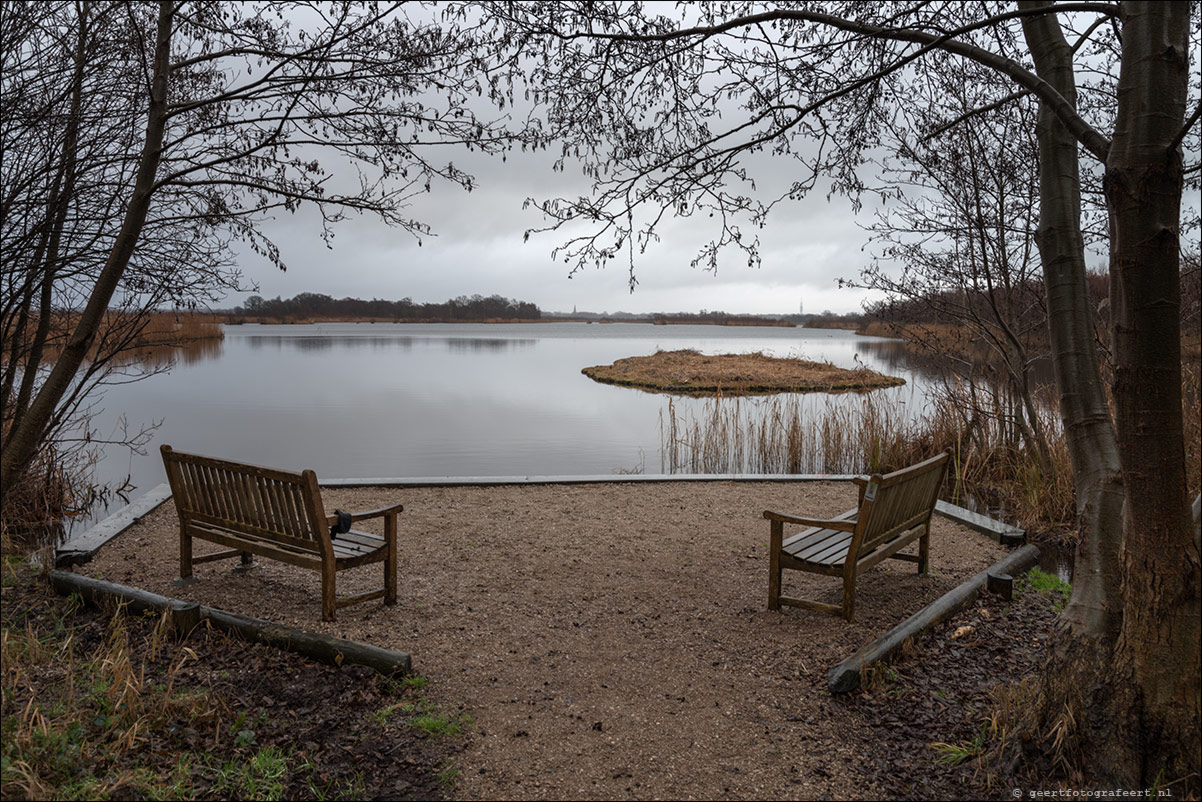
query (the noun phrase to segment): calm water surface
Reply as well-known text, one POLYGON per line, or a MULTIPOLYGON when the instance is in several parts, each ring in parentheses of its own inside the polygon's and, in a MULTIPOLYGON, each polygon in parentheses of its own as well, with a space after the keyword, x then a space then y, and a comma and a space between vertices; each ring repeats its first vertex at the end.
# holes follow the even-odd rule
MULTIPOLYGON (((99 481, 119 483, 127 477, 141 491, 165 480, 157 446, 165 442, 180 450, 287 469, 313 468, 322 478, 608 474, 629 471, 661 473, 660 422, 667 396, 596 383, 579 372, 585 367, 662 350, 693 348, 708 354, 764 351, 776 356, 798 356, 851 368, 859 364, 908 379, 907 386, 875 392, 895 395, 921 408, 926 379, 906 363, 895 341, 858 336, 846 331, 768 327, 658 326, 647 324, 391 324, 335 323, 331 324, 226 326, 224 342, 176 364, 169 373, 107 390, 100 405, 106 410, 94 421, 103 433, 124 419, 130 429, 160 423, 144 456, 111 446, 99 466, 99 481)), ((675 398, 677 411, 700 402, 675 398)), ((861 396, 848 393, 840 403, 860 403, 861 396)), ((812 403, 829 403, 829 398, 817 393, 812 403)))

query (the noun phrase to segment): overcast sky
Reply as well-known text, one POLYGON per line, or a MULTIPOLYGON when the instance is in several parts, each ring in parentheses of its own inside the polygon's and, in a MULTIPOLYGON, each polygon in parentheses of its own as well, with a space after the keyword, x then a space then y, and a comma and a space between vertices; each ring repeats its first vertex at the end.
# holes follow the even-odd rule
MULTIPOLYGON (((606 270, 586 269, 569 277, 571 265, 553 261, 550 253, 569 238, 563 231, 537 234, 524 241, 524 231, 547 225, 536 207, 523 209, 524 200, 589 195, 590 181, 570 164, 562 173, 553 171, 549 154, 511 153, 506 161, 447 147, 436 156, 427 151, 430 162, 450 162, 476 176, 476 188, 471 194, 451 185, 434 183, 431 193, 414 198, 407 214, 431 227, 434 235, 424 237, 420 247, 413 235, 370 218, 351 218, 337 225, 331 248, 321 240, 319 216, 307 208, 292 216, 282 213, 262 228, 279 247, 288 269, 285 273, 248 253, 241 266, 248 285, 257 285, 258 294, 270 298, 314 291, 334 296, 439 302, 462 295, 500 295, 537 304, 545 312, 696 312, 704 309, 740 313, 779 314, 859 311, 869 294, 857 289, 839 289, 837 279, 856 279, 871 258, 865 226, 872 222, 873 202, 868 196, 858 217, 845 197, 828 199, 820 186, 802 200, 777 205, 760 235, 762 265, 751 269, 739 251, 727 251, 717 274, 689 267, 700 247, 719 233, 710 218, 668 220, 658 231, 662 240, 636 258, 637 288, 631 294, 626 263, 616 258, 606 270)), ((767 202, 796 178, 797 161, 757 153, 754 163, 743 162, 759 189, 758 198, 767 202)), ((1198 208, 1197 191, 1186 193, 1187 206, 1198 208)), ((250 294, 227 298, 225 305, 236 306, 250 294)))
MULTIPOLYGON (((523 210, 524 199, 587 194, 589 185, 578 169, 555 174, 546 155, 511 154, 505 162, 446 149, 445 158, 475 174, 477 185, 471 194, 450 185, 434 185, 430 193, 414 199, 409 215, 430 225, 435 233, 418 244, 414 236, 369 218, 351 218, 337 225, 331 249, 321 241, 319 219, 311 210, 279 215, 264 228, 278 245, 289 270, 282 272, 248 254, 242 266, 248 282, 254 282, 265 299, 311 291, 341 297, 397 299, 409 297, 416 302, 439 302, 461 295, 500 295, 537 304, 544 311, 636 312, 721 310, 732 313, 778 314, 859 311, 865 293, 837 287, 836 279, 856 277, 869 258, 862 249, 868 239, 846 199, 835 197, 828 203, 821 191, 802 201, 778 206, 760 235, 762 266, 751 269, 738 251, 728 251, 717 273, 689 267, 701 244, 718 233, 709 219, 671 221, 661 228, 662 240, 636 259, 637 289, 630 293, 627 267, 620 259, 604 270, 588 269, 569 277, 570 265, 552 261, 550 252, 567 239, 561 231, 538 234, 523 242, 524 231, 546 225, 541 213, 533 207, 523 210)), ((240 303, 249 293, 226 300, 229 307, 240 303)), ((771 175, 758 175, 761 185, 771 182, 771 175)), ((770 171, 777 166, 767 162, 758 172, 770 171)), ((867 224, 867 206, 858 220, 867 224)))

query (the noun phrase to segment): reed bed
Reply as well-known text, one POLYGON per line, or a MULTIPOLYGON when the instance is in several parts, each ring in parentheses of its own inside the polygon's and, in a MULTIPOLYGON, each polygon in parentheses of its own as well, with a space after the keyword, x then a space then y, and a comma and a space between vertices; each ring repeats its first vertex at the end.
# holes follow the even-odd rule
MULTIPOLYGON (((1043 398, 1041 420, 1049 439, 1050 467, 1042 467, 1035 455, 1024 449, 1002 415, 973 415, 965 411, 982 406, 970 387, 961 386, 929 402, 925 410, 914 411, 902 399, 866 394, 857 403, 849 396, 827 398, 824 405, 809 403, 799 395, 781 395, 768 398, 713 397, 697 409, 683 408, 672 398, 661 413, 661 469, 666 473, 854 474, 893 471, 951 447, 953 459, 944 495, 952 501, 999 516, 1038 536, 1072 539, 1076 524, 1075 497, 1070 458, 1053 399, 1043 398)), ((1200 365, 1192 360, 1183 364, 1184 445, 1186 453, 1187 491, 1191 499, 1199 493, 1202 482, 1202 414, 1200 365)))
POLYGON ((806 405, 801 397, 792 395, 764 399, 708 398, 698 410, 683 409, 672 399, 661 413, 661 469, 667 473, 844 474, 888 472, 925 459, 948 447, 954 452, 945 496, 959 503, 988 510, 1032 532, 1062 535, 1070 531, 1075 522, 1072 474, 1067 451, 1054 415, 1049 412, 1044 423, 1052 436, 1052 471, 1041 470, 1038 460, 1017 443, 1007 425, 985 416, 967 418, 953 396, 933 400, 925 410, 915 412, 903 400, 864 395, 858 403, 844 398, 826 400, 825 405, 806 405))
MULTIPOLYGON (((104 314, 90 357, 94 359, 99 352, 142 350, 153 348, 171 348, 205 342, 219 342, 224 336, 220 319, 213 315, 195 312, 154 312, 145 316, 112 310, 104 314)), ((56 312, 51 317, 42 359, 56 357, 77 325, 79 317, 77 312, 56 312)), ((21 348, 13 349, 6 344, 6 356, 14 354, 20 364, 24 364, 33 344, 32 338, 38 324, 35 317, 27 325, 22 335, 21 348)))
POLYGON ((213 315, 191 312, 159 312, 151 315, 146 325, 137 336, 133 344, 139 346, 172 346, 207 340, 221 340, 224 335, 219 321, 213 315))

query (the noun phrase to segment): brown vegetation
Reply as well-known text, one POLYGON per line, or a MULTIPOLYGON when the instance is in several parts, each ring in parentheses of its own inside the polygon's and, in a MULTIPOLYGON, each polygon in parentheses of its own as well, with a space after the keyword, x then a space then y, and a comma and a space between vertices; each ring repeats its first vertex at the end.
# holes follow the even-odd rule
POLYGON ((399 798, 440 799, 453 787, 466 719, 456 713, 444 715, 425 699, 423 677, 392 681, 359 666, 329 667, 292 654, 284 658, 270 646, 246 643, 201 626, 182 639, 172 631, 170 618, 81 608, 78 597, 57 597, 26 559, 5 553, 3 571, 3 774, 0 784, 4 799, 262 799, 399 798))
POLYGON ((651 322, 655 325, 708 325, 743 326, 796 327, 793 322, 750 315, 729 315, 719 312, 697 315, 684 313, 655 315, 651 322))
MULTIPOLYGON (((949 472, 947 495, 958 503, 982 505, 1039 538, 1075 538, 1076 519, 1072 473, 1067 446, 1052 404, 1043 404, 1044 424, 1050 436, 1050 470, 1041 469, 1039 460, 1021 445, 1001 415, 983 414, 984 401, 972 397, 968 386, 960 386, 961 395, 945 394, 934 399, 924 415, 916 418, 904 403, 866 396, 861 404, 847 405, 833 399, 817 414, 803 408, 796 397, 774 398, 757 402, 715 399, 697 416, 677 410, 671 402, 661 424, 662 471, 669 473, 856 473, 894 470, 923 460, 950 446, 956 454, 949 472)), ((1196 361, 1183 365, 1185 381, 1183 388, 1187 482, 1191 498, 1202 488, 1202 406, 1199 402, 1200 370, 1196 361)))
POLYGON ((771 357, 761 353, 706 356, 694 350, 685 349, 674 351, 661 351, 649 356, 620 359, 609 365, 584 368, 582 373, 600 382, 670 393, 693 395, 716 393, 732 395, 819 391, 868 390, 905 384, 903 379, 883 375, 867 369, 849 370, 826 363, 817 363, 800 359, 771 357))
MULTIPOLYGON (((99 497, 100 491, 85 481, 90 474, 90 454, 76 450, 61 455, 53 446, 39 451, 29 469, 0 499, 0 535, 7 545, 10 541, 31 542, 52 540, 61 533, 61 523, 63 519, 87 510, 99 497)), ((6 421, 2 426, 6 437, 8 426, 6 421)))
POLYGON ((946 448, 954 450, 945 495, 958 503, 985 505, 1038 537, 1068 535, 1075 522, 1071 471, 1062 437, 1055 438, 1052 451, 1054 470, 1042 473, 1038 461, 1009 437, 997 420, 966 415, 965 407, 945 398, 933 403, 925 416, 917 417, 903 402, 885 400, 869 395, 858 405, 841 404, 833 400, 817 414, 803 407, 795 396, 754 402, 714 399, 697 417, 677 410, 671 403, 661 426, 662 470, 671 473, 857 474, 895 470, 931 457, 946 448))
MULTIPOLYGON (((99 331, 91 353, 93 357, 102 349, 107 352, 156 347, 174 347, 207 340, 220 340, 224 336, 221 326, 225 319, 213 314, 194 312, 160 311, 144 316, 111 311, 104 315, 99 331)), ((77 312, 57 312, 52 315, 45 348, 52 356, 64 346, 77 325, 79 316, 77 312)), ((36 327, 36 320, 25 329, 30 337, 36 327)), ((28 352, 28 348, 16 349, 22 359, 28 352)))

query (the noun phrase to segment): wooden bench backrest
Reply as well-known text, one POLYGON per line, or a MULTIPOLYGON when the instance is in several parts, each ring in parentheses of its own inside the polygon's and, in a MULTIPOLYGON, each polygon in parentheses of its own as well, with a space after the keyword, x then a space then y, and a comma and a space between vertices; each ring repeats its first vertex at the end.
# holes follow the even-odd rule
POLYGON ((177 509, 183 525, 206 524, 324 554, 329 547, 323 543, 326 520, 315 473, 310 470, 298 473, 260 467, 178 452, 164 445, 161 452, 177 509))
POLYGON ((905 532, 927 521, 932 514, 951 454, 946 451, 934 458, 886 475, 873 475, 869 480, 860 509, 859 526, 852 547, 856 553, 865 554, 905 532), (871 499, 867 497, 871 492, 875 484, 875 497, 871 499))

